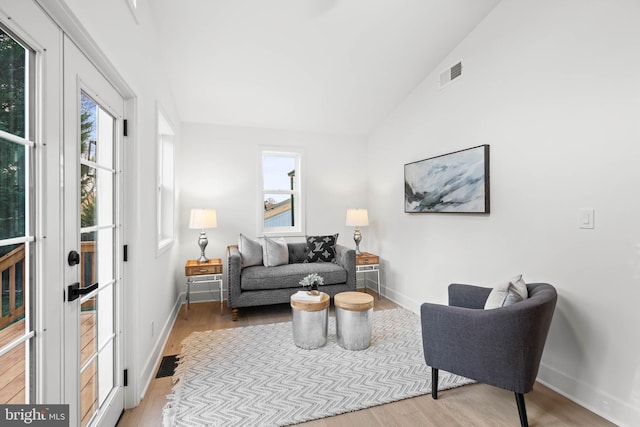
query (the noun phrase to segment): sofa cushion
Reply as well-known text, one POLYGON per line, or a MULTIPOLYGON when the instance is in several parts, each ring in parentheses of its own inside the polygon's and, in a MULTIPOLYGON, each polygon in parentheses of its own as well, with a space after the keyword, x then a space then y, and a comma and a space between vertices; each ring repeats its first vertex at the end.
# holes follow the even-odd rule
POLYGON ((306 259, 307 253, 307 246, 306 241, 302 242, 292 242, 288 243, 289 257, 289 263, 293 264, 294 263, 302 263, 306 259))
POLYGON ((485 310, 509 306, 525 299, 528 297, 528 291, 526 285, 521 275, 512 277, 508 282, 502 283, 492 289, 488 297, 484 307, 485 310))
POLYGON ((333 263, 297 263, 295 264, 282 265, 273 267, 257 266, 248 267, 242 270, 241 280, 240 286, 243 291, 254 290, 279 289, 288 288, 301 288, 299 283, 303 278, 312 273, 316 273, 323 277, 325 283, 318 288, 322 291, 322 286, 345 283, 347 279, 347 271, 338 265, 333 263))
POLYGON ((263 265, 263 250, 262 246, 258 241, 252 240, 241 234, 240 235, 238 245, 238 249, 240 253, 242 261, 242 268, 255 265, 263 265))
POLYGON ((265 267, 272 267, 289 263, 289 254, 286 241, 282 238, 274 239, 267 237, 264 238, 263 253, 263 263, 265 267))
POLYGON ((338 234, 333 235, 317 236, 307 236, 307 255, 304 263, 317 262, 336 262, 336 255, 335 248, 338 236, 338 234))

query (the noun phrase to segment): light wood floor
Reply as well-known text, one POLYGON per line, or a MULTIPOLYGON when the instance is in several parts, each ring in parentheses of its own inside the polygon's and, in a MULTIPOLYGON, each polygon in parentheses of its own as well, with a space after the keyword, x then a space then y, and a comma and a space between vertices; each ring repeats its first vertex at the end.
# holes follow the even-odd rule
MULTIPOLYGON (((484 426, 490 427, 509 426, 520 426, 514 393, 481 384, 474 384, 455 389, 442 391, 435 401, 427 395, 337 416, 322 419, 302 424, 311 427, 365 426, 370 427, 411 426, 484 426)), ((219 303, 199 303, 191 304, 187 319, 184 304, 162 355, 180 354, 180 342, 192 332, 288 321, 292 320, 289 304, 240 310, 237 323, 231 320, 230 310, 226 306, 221 316, 219 303)), ((530 426, 588 426, 593 427, 614 425, 540 384, 536 383, 533 391, 525 395, 530 426)), ((118 425, 122 427, 131 426, 162 426, 162 410, 166 402, 165 396, 171 392, 172 385, 171 377, 152 380, 144 398, 138 407, 125 411, 118 425)), ((398 307, 392 302, 383 298, 375 301, 377 311, 398 307)))

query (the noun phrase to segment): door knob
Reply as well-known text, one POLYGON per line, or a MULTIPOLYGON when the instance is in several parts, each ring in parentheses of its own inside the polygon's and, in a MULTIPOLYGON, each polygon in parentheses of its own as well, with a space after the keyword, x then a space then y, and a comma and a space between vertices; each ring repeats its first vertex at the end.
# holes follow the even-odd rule
POLYGON ((79 264, 80 262, 80 254, 74 250, 72 250, 68 255, 68 262, 69 266, 73 266, 79 264))

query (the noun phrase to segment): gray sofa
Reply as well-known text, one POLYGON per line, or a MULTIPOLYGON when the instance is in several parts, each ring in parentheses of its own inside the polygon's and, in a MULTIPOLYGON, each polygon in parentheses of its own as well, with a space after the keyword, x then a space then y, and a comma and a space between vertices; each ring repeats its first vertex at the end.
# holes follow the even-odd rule
POLYGON ((303 263, 307 253, 307 245, 305 241, 301 243, 288 243, 289 264, 270 267, 266 267, 262 265, 242 268, 242 258, 237 246, 228 246, 226 256, 227 269, 228 304, 232 311, 233 321, 237 320, 238 308, 284 303, 289 303, 291 295, 302 289, 299 283, 303 278, 312 273, 316 273, 323 277, 325 284, 320 286, 319 290, 328 294, 332 297, 339 292, 356 290, 355 251, 339 244, 335 246, 336 254, 336 263, 328 262, 319 262, 303 263))

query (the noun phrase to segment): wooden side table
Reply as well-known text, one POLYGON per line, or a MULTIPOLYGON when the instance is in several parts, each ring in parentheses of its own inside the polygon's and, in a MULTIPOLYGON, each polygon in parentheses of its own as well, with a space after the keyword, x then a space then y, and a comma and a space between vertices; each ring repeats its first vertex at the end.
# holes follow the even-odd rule
POLYGON ((187 289, 186 294, 186 300, 187 304, 186 311, 188 313, 190 301, 190 290, 192 284, 213 283, 217 283, 219 286, 220 298, 220 308, 222 314, 224 297, 222 261, 219 257, 218 258, 210 259, 205 263, 200 263, 196 260, 187 260, 185 267, 185 272, 187 289))
POLYGON ((356 255, 356 273, 363 273, 364 277, 364 286, 366 292, 367 286, 367 273, 372 272, 376 272, 377 281, 377 285, 378 301, 380 298, 380 288, 379 265, 379 256, 366 252, 364 252, 359 255, 356 255))

